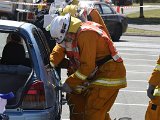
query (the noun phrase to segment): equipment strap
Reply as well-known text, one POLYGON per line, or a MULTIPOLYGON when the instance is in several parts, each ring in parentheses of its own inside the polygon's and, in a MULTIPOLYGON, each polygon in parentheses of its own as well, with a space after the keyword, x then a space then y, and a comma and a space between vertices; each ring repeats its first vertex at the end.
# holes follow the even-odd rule
POLYGON ((96 60, 96 65, 99 66, 100 66, 112 59, 112 56, 111 55, 107 55, 107 56, 102 59, 101 59, 97 61, 96 60))

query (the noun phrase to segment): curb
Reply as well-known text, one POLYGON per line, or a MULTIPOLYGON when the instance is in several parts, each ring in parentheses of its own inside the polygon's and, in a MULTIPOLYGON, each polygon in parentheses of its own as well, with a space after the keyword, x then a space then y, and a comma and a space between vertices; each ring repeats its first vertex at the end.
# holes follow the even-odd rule
POLYGON ((160 37, 160 35, 152 35, 140 34, 136 34, 128 33, 124 33, 123 36, 137 36, 150 37, 160 37))

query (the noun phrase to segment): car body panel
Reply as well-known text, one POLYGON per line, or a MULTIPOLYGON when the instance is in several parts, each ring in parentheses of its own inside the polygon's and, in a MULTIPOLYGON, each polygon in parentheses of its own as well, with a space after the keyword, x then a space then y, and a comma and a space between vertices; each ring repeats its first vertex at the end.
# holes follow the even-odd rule
MULTIPOLYGON (((24 119, 33 120, 52 120, 56 119, 56 120, 60 119, 61 110, 61 102, 60 104, 61 98, 61 92, 54 87, 60 87, 60 82, 56 75, 57 75, 55 69, 50 66, 49 63, 49 52, 50 54, 49 48, 43 39, 44 36, 42 37, 43 34, 39 31, 37 27, 32 24, 23 22, 19 22, 7 20, 0 20, 0 32, 5 32, 5 33, 17 31, 23 38, 28 48, 28 52, 32 63, 33 74, 31 74, 32 78, 28 84, 34 80, 36 75, 36 79, 39 80, 43 81, 45 92, 45 97, 46 101, 45 106, 43 109, 34 109, 28 110, 21 108, 21 101, 18 102, 20 103, 14 106, 7 106, 6 114, 8 114, 12 120, 16 119, 17 120, 22 120, 24 119)), ((25 86, 27 87, 27 83, 25 86)))
POLYGON ((53 110, 50 108, 43 110, 28 110, 14 109, 7 109, 5 113, 8 115, 9 115, 10 120, 26 120, 27 117, 27 120, 50 120, 52 118, 53 120, 53 118, 55 119, 54 113, 53 115, 52 112, 53 110))

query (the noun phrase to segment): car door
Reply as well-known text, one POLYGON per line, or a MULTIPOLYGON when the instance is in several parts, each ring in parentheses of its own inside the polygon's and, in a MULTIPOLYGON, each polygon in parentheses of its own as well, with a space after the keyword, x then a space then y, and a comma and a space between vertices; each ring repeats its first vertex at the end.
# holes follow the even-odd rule
POLYGON ((95 4, 95 8, 100 12, 101 16, 103 19, 111 35, 113 34, 115 26, 116 26, 118 17, 117 16, 115 11, 108 5, 104 3, 105 4, 102 3, 100 4, 95 4))
POLYGON ((50 65, 49 57, 50 53, 49 44, 48 46, 47 41, 41 29, 37 28, 37 33, 39 36, 39 40, 37 42, 40 49, 40 51, 42 55, 45 66, 45 68, 47 72, 47 76, 49 84, 51 84, 50 88, 48 89, 53 89, 52 87, 54 86, 55 88, 54 95, 50 95, 54 97, 54 99, 52 99, 48 98, 49 101, 47 102, 51 105, 50 106, 54 105, 57 111, 53 114, 57 114, 56 115, 57 120, 60 119, 61 112, 62 106, 60 105, 62 105, 61 101, 62 103, 61 98, 61 94, 62 94, 60 89, 56 89, 56 88, 60 88, 61 84, 60 78, 59 77, 55 69, 52 67, 50 65), (53 104, 54 103, 56 104, 53 104))

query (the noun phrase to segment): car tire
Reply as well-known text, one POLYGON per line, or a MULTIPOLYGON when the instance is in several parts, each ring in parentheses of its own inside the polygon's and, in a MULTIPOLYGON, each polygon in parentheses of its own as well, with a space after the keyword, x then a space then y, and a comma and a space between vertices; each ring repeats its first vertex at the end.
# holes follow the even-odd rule
POLYGON ((120 38, 122 35, 122 29, 121 25, 117 25, 115 28, 114 33, 111 38, 113 38, 111 39, 115 42, 119 42, 120 38))

